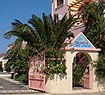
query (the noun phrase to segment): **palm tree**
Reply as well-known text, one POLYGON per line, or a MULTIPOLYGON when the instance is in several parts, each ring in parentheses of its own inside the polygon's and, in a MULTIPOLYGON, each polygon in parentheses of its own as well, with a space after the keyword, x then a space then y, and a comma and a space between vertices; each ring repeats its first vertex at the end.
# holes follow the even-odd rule
POLYGON ((29 19, 28 24, 21 23, 19 20, 14 20, 16 21, 12 23, 13 27, 12 31, 10 31, 4 34, 4 36, 7 40, 8 39, 12 36, 16 36, 27 42, 27 46, 28 44, 31 48, 32 47, 33 52, 35 52, 34 54, 40 55, 39 56, 42 60, 43 58, 43 53, 45 54, 45 58, 50 57, 59 58, 62 60, 46 60, 46 64, 47 64, 51 64, 52 65, 46 65, 45 73, 46 72, 46 70, 49 75, 48 71, 50 70, 52 72, 49 73, 58 73, 58 72, 65 73, 66 69, 65 64, 59 64, 64 62, 62 59, 62 53, 60 49, 63 46, 64 42, 64 41, 68 35, 70 31, 69 30, 76 22, 77 20, 78 19, 73 16, 70 16, 68 19, 65 13, 64 17, 60 20, 59 21, 58 15, 54 15, 54 17, 53 19, 51 15, 49 16, 45 16, 47 15, 43 14, 42 19, 36 16, 37 15, 32 15, 32 17, 33 18, 29 19), (51 69, 54 67, 57 70, 55 70, 51 69), (55 63, 53 64, 50 63, 55 63), (49 66, 50 66, 50 69, 49 68, 49 66))
POLYGON ((58 50, 62 47, 63 43, 66 38, 68 34, 69 29, 73 26, 77 19, 72 16, 70 16, 67 20, 66 13, 64 16, 60 21, 57 15, 55 15, 53 19, 51 16, 47 16, 44 14, 43 13, 42 19, 34 15, 32 15, 32 18, 27 22, 30 24, 24 24, 17 20, 16 19, 14 23, 11 24, 14 26, 15 26, 13 30, 8 32, 4 34, 4 37, 7 39, 11 37, 12 36, 17 36, 21 38, 25 41, 27 41, 28 44, 33 47, 36 52, 40 55, 40 52, 45 51, 45 52, 50 50, 54 50, 54 49, 58 50))

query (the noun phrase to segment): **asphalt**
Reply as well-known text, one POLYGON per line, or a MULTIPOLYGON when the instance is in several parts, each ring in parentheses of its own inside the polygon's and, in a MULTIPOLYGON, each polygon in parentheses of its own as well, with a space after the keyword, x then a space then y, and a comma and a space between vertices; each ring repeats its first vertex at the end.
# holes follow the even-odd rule
MULTIPOLYGON (((27 84, 24 84, 17 81, 14 81, 14 80, 10 78, 10 74, 1 74, 0 72, 0 95, 58 95, 56 94, 51 94, 45 93, 38 91, 30 89, 29 89, 27 84)), ((72 94, 67 94, 70 95, 105 95, 105 92, 99 92, 97 93, 86 93, 72 94)), ((68 95, 66 94, 58 94, 61 95, 68 95)))
POLYGON ((35 95, 39 95, 43 94, 41 95, 46 94, 39 91, 36 91, 28 88, 28 85, 26 84, 21 83, 12 79, 11 78, 11 74, 5 73, 0 73, 0 95, 18 95, 16 94, 21 95, 29 95, 27 94, 32 95, 30 94, 35 95))

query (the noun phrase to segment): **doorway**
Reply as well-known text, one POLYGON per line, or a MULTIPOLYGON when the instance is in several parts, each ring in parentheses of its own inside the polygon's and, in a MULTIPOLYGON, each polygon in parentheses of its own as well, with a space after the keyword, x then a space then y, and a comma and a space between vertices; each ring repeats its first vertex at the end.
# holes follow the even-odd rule
POLYGON ((81 52, 78 52, 75 56, 73 60, 72 69, 73 67, 73 75, 72 73, 73 77, 73 83, 72 84, 74 89, 78 88, 76 89, 80 88, 78 89, 83 88, 81 89, 85 88, 88 89, 92 88, 92 83, 91 85, 92 79, 92 65, 90 63, 91 59, 89 55, 89 54, 81 52))

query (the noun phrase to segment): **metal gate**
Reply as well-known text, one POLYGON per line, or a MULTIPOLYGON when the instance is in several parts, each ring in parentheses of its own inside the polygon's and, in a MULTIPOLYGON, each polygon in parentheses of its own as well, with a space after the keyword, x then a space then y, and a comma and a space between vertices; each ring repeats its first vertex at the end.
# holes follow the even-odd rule
POLYGON ((30 58, 29 63, 29 78, 28 76, 29 80, 28 78, 29 82, 28 80, 29 84, 29 88, 38 90, 45 91, 45 76, 43 72, 43 68, 45 67, 45 59, 44 58, 42 59, 39 57, 37 56, 33 56, 35 57, 30 58))

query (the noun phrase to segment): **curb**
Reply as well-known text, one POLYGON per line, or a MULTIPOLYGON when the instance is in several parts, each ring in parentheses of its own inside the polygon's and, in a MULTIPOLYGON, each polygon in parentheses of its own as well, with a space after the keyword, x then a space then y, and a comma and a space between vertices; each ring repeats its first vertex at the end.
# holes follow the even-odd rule
POLYGON ((29 90, 0 90, 0 94, 40 94, 41 92, 29 90))

